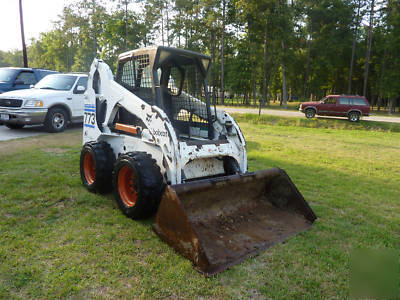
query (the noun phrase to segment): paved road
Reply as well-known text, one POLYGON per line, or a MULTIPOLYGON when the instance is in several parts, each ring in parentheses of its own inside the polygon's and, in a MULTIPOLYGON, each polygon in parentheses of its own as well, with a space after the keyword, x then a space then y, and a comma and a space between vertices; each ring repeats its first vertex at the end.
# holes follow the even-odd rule
POLYGON ((42 129, 41 127, 29 127, 21 129, 10 129, 7 127, 3 125, 2 127, 0 124, 0 141, 12 140, 13 139, 22 138, 39 135, 45 133, 42 129))
MULTIPOLYGON (((0 125, 0 141, 5 141, 15 139, 41 135, 43 134, 47 134, 43 126, 27 126, 22 129, 10 129, 4 125, 0 125)), ((73 124, 75 125, 69 126, 67 130, 78 130, 82 128, 82 126, 77 124, 73 124)))
MULTIPOLYGON (((280 110, 262 109, 262 114, 291 117, 304 117, 304 113, 302 113, 298 111, 284 110, 280 110)), ((371 121, 387 122, 396 123, 400 123, 400 117, 393 117, 375 116, 374 115, 370 116, 361 118, 364 120, 371 121)), ((243 108, 227 107, 223 107, 223 109, 229 113, 251 113, 258 114, 258 109, 252 108, 243 108)), ((323 118, 327 118, 327 116, 323 116, 323 118)), ((331 117, 334 118, 338 118, 336 117, 331 117)))

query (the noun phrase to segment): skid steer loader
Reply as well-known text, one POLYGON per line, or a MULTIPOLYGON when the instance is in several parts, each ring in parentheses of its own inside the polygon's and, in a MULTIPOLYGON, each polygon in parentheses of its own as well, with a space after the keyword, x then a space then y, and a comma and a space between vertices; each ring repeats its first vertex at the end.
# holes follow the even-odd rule
POLYGON ((87 90, 85 94, 84 113, 83 145, 80 162, 81 177, 84 185, 89 191, 103 193, 113 189, 118 206, 126 216, 135 219, 148 217, 156 213, 154 231, 165 241, 190 260, 199 271, 207 275, 215 274, 309 227, 315 220, 316 216, 285 172, 278 168, 248 173, 245 138, 234 119, 224 111, 211 107, 206 78, 210 63, 208 56, 185 50, 160 46, 130 51, 120 55, 115 78, 107 64, 95 58, 91 66, 87 90))

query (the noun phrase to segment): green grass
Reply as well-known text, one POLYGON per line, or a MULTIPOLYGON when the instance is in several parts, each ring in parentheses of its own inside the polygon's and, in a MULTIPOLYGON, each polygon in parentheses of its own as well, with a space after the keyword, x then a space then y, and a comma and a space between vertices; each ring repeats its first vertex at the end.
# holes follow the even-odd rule
POLYGON ((377 123, 373 126, 328 120, 312 120, 242 115, 237 118, 246 137, 250 170, 264 169, 276 166, 284 168, 319 217, 312 228, 214 277, 205 278, 193 269, 190 262, 177 254, 154 234, 151 228, 152 220, 136 222, 126 218, 119 211, 111 195, 101 196, 89 193, 81 186, 79 171, 79 132, 69 133, 68 139, 75 135, 76 142, 65 145, 48 142, 43 146, 45 140, 51 140, 53 136, 24 139, 14 153, 0 152, 0 299, 17 298, 123 298, 254 298, 284 299, 349 298, 349 265, 351 251, 362 248, 379 249, 400 249, 400 171, 399 167, 400 135, 398 128, 377 123), (30 145, 25 151, 23 142, 30 145))

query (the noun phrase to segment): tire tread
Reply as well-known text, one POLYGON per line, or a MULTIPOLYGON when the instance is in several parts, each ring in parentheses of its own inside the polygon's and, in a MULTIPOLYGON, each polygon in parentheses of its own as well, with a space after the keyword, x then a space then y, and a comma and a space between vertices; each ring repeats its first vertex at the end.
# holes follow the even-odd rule
POLYGON ((120 156, 115 165, 113 173, 113 183, 116 200, 122 212, 129 217, 133 219, 140 219, 148 217, 155 213, 160 203, 162 194, 164 191, 165 185, 163 177, 161 174, 160 168, 150 154, 143 152, 129 152, 120 156), (119 168, 127 162, 134 165, 138 176, 137 184, 139 185, 138 190, 139 193, 137 203, 132 207, 126 207, 120 199, 118 189, 118 174, 119 168))
POLYGON ((89 142, 84 145, 81 152, 81 159, 80 163, 81 167, 81 177, 84 185, 89 191, 93 192, 97 192, 103 194, 111 191, 112 187, 112 173, 115 157, 113 151, 111 147, 107 142, 102 141, 100 142, 89 142), (83 171, 83 157, 87 150, 91 151, 95 160, 96 172, 95 182, 89 186, 87 183, 83 171))

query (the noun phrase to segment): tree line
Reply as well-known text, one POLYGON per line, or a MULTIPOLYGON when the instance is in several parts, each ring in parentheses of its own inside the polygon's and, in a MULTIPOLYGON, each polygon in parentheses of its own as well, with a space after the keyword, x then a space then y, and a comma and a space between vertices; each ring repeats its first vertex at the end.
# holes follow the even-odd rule
MULTIPOLYGON (((327 94, 354 94, 365 95, 371 104, 378 107, 387 106, 393 111, 400 101, 400 2, 396 0, 196 0, 82 0, 66 5, 51 31, 42 33, 38 39, 32 40, 28 49, 29 66, 64 71, 88 71, 94 57, 101 57, 115 70, 118 55, 124 51, 157 44, 184 48, 208 54, 213 60, 208 80, 214 101, 218 98, 222 103, 235 95, 241 103, 250 105, 269 104, 271 100, 279 98, 284 107, 288 100, 318 99, 327 94)), ((19 50, 0 53, 0 66, 22 66, 22 56, 19 50)))

